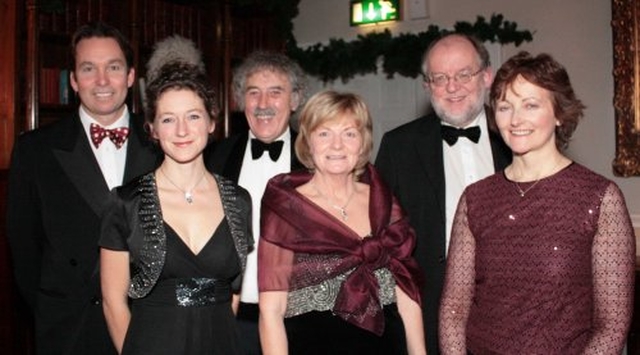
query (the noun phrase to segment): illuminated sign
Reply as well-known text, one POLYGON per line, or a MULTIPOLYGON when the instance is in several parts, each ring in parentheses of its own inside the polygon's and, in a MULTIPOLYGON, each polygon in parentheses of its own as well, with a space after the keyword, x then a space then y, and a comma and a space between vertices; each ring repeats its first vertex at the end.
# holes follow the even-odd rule
POLYGON ((351 2, 351 13, 350 22, 351 26, 355 26, 374 23, 399 20, 400 15, 399 6, 399 0, 365 0, 361 1, 355 1, 351 2))

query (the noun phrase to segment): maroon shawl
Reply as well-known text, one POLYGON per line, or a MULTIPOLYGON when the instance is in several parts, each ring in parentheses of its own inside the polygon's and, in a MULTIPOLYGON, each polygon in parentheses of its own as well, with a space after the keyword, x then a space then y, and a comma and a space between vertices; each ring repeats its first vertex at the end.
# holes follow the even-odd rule
POLYGON ((412 299, 420 304, 419 283, 421 279, 419 268, 411 254, 415 246, 415 235, 399 205, 370 163, 360 181, 370 185, 369 217, 371 222, 371 237, 362 238, 340 221, 299 193, 295 189, 312 179, 312 173, 303 171, 279 175, 270 180, 262 200, 261 219, 261 236, 259 244, 259 265, 258 274, 260 291, 291 291, 317 284, 354 269, 342 285, 333 309, 334 313, 350 323, 379 335, 384 332, 384 319, 378 295, 379 286, 373 271, 386 266, 392 273, 398 286, 412 299))

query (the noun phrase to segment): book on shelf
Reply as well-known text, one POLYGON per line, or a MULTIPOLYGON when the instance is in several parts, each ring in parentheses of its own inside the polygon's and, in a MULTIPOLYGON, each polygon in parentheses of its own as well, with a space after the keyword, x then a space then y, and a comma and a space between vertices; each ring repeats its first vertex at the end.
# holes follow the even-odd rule
POLYGON ((57 68, 45 68, 40 69, 39 94, 39 99, 40 103, 45 104, 53 104, 57 103, 58 99, 58 79, 59 73, 57 68))
POLYGON ((69 103, 70 86, 69 83, 69 70, 61 69, 59 76, 59 103, 63 105, 68 105, 69 103))
POLYGON ((65 69, 55 68, 42 68, 40 71, 39 102, 43 104, 56 105, 68 105, 70 98, 69 71, 65 69))

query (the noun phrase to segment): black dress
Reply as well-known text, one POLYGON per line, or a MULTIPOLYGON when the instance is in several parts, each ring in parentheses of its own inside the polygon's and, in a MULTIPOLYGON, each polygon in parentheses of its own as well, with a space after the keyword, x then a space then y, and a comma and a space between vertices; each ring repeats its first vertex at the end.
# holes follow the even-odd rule
POLYGON ((288 343, 288 350, 291 355, 315 355, 338 354, 367 355, 407 355, 405 332, 404 327, 395 303, 384 307, 385 325, 385 332, 380 336, 351 324, 336 316, 330 311, 314 311, 284 319, 288 343))
MULTIPOLYGON (((239 354, 238 340, 235 318, 231 308, 231 283, 241 272, 240 262, 230 232, 227 220, 223 219, 211 238, 196 256, 168 224, 164 223, 167 241, 167 253, 164 267, 157 283, 147 296, 131 302, 131 319, 123 347, 123 354, 239 354), (215 302, 206 302, 207 304, 191 304, 184 306, 179 304, 181 299, 189 299, 192 295, 185 291, 184 284, 200 283, 203 280, 216 280, 215 291, 211 296, 215 298, 215 302)), ((105 247, 109 247, 104 239, 100 243, 105 247)))

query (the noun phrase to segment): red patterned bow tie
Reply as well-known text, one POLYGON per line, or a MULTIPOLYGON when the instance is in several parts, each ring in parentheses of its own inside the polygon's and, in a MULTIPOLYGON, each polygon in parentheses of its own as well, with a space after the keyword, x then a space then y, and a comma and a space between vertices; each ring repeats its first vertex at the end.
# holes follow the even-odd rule
POLYGON ((90 132, 92 143, 97 149, 106 136, 113 142, 117 149, 121 148, 125 142, 128 136, 129 132, 129 128, 125 127, 120 127, 112 129, 106 129, 97 124, 93 123, 90 126, 90 132))

